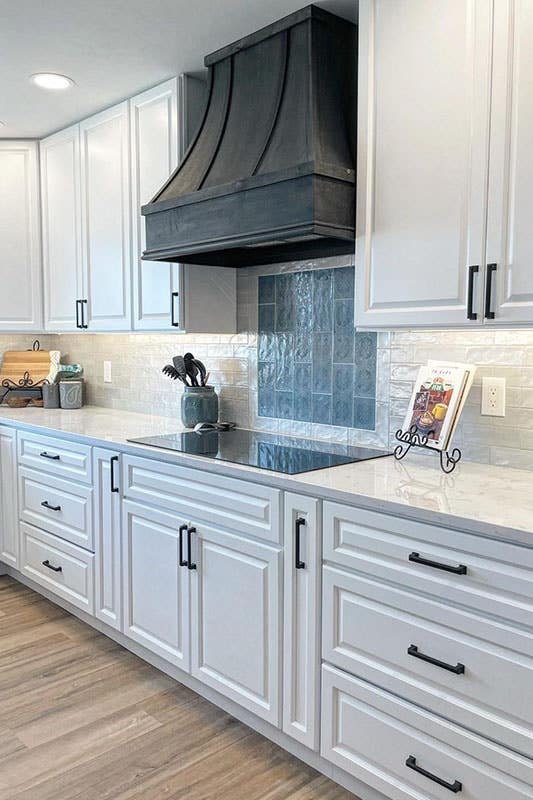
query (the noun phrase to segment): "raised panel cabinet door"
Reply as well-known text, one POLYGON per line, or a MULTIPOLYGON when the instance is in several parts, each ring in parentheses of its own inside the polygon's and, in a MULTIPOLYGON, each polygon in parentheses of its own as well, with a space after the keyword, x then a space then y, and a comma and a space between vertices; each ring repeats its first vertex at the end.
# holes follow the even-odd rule
POLYGON ((532 96, 533 68, 533 6, 529 0, 495 0, 491 138, 487 256, 488 261, 485 318, 489 324, 533 323, 533 239, 531 235, 531 221, 533 213, 533 151, 531 145, 533 134, 533 109, 532 96))
POLYGON ((358 151, 356 246, 356 326, 369 328, 473 325, 482 323, 482 307, 489 138, 491 39, 491 4, 485 0, 364 0, 360 3, 359 42, 358 151))
POLYGON ((82 249, 85 283, 84 323, 93 331, 129 330, 131 326, 131 263, 130 222, 130 162, 129 105, 126 101, 80 123, 82 194, 82 249))
POLYGON ((283 731, 310 748, 317 751, 319 744, 320 648, 320 596, 321 540, 320 501, 312 498, 285 493, 284 556, 284 626, 283 713, 283 731))
POLYGON ((171 663, 189 671, 189 571, 186 566, 180 566, 180 531, 183 521, 173 516, 143 505, 125 501, 123 505, 123 581, 124 603, 124 632, 131 638, 171 663))
POLYGON ((17 480, 16 457, 16 430, 0 425, 0 561, 15 568, 19 567, 19 537, 17 511, 17 480))
POLYGON ((279 549, 201 525, 194 525, 190 534, 190 550, 187 555, 190 564, 191 586, 192 675, 219 692, 275 726, 280 726, 281 621, 281 553, 279 549))
POLYGON ((177 166, 179 150, 178 113, 178 79, 174 78, 129 100, 132 129, 132 228, 133 250, 133 324, 135 329, 170 329, 180 321, 180 265, 142 261, 141 256, 145 246, 145 221, 141 214, 141 206, 149 202, 161 188, 177 166))
POLYGON ((36 142, 0 140, 0 331, 28 332, 42 330, 41 235, 39 189, 39 166, 38 146, 36 142))
POLYGON ((81 322, 79 301, 83 298, 83 276, 81 246, 81 195, 80 172, 80 140, 79 125, 74 125, 40 142, 41 186, 45 327, 49 331, 66 331, 79 329, 81 322))
POLYGON ((120 465, 120 454, 105 449, 95 448, 93 452, 94 498, 94 511, 93 516, 95 528, 94 537, 95 559, 95 616, 117 630, 122 630, 121 510, 120 465))

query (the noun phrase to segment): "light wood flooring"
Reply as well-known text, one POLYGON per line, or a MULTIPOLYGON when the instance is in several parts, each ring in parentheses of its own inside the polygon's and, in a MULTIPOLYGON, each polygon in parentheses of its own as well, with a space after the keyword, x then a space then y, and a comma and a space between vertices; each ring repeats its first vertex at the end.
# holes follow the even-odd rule
POLYGON ((173 800, 179 798, 203 800, 355 800, 353 796, 188 689, 170 679, 106 637, 5 575, 0 578, 0 799, 7 800, 173 800))

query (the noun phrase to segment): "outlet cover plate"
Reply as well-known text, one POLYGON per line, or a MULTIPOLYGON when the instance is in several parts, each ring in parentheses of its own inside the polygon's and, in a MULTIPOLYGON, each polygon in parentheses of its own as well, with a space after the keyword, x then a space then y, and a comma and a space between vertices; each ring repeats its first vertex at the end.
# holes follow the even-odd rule
POLYGON ((112 376, 111 361, 104 361, 103 364, 103 377, 104 383, 111 383, 112 381, 112 376))
POLYGON ((504 417, 506 404, 506 383, 505 378, 497 377, 482 377, 481 415, 490 416, 504 417))

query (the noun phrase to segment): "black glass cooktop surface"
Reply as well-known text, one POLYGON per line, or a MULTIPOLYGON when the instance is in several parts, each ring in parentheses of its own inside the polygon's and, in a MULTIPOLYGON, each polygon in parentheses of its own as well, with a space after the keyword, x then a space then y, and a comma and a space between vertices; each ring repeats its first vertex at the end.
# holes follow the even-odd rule
POLYGON ((294 474, 347 464, 390 455, 388 451, 338 444, 326 443, 317 441, 286 436, 238 429, 227 431, 207 431, 201 432, 189 431, 180 433, 152 436, 127 440, 135 443, 202 456, 288 474, 294 474))

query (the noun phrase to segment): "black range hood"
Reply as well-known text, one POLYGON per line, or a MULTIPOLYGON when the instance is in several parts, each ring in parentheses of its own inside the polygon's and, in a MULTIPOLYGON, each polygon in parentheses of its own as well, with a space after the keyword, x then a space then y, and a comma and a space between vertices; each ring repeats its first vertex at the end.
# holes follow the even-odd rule
POLYGON ((208 71, 208 101, 202 123, 180 166, 152 201, 141 209, 147 220, 145 259, 236 267, 354 252, 355 230, 356 25, 311 5, 206 57, 208 71))

